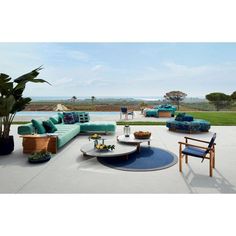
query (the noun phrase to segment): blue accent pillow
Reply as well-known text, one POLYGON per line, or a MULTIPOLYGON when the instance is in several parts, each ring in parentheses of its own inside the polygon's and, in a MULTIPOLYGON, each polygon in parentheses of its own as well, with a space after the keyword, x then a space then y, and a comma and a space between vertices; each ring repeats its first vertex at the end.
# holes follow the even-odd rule
POLYGON ((46 120, 48 121, 43 121, 43 125, 47 133, 55 133, 53 132, 57 131, 57 129, 53 122, 50 120, 46 120))
POLYGON ((65 113, 64 111, 63 116, 63 120, 65 124, 74 124, 75 122, 74 117, 72 112, 69 112, 65 113))

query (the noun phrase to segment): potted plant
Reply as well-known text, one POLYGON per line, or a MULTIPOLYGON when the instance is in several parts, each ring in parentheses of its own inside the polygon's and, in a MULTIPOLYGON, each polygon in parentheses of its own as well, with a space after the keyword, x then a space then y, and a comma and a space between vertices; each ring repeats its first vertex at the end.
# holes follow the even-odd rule
POLYGON ((35 79, 39 75, 39 71, 43 68, 39 67, 30 72, 19 77, 12 81, 12 78, 8 75, 0 72, 0 155, 6 155, 11 153, 14 149, 14 140, 12 135, 10 135, 10 131, 11 125, 15 116, 17 112, 24 110, 27 104, 29 104, 32 98, 27 97, 23 97, 23 93, 28 82, 39 83, 45 83, 43 82, 49 83, 42 79, 35 79))

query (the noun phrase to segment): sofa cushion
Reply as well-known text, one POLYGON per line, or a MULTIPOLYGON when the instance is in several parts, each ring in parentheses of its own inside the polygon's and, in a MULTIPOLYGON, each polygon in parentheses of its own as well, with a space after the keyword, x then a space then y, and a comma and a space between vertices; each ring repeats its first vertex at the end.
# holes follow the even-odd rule
POLYGON ((74 124, 75 122, 75 120, 72 112, 64 112, 63 115, 63 120, 65 124, 74 124))
POLYGON ((53 132, 57 131, 57 129, 53 122, 50 120, 46 120, 48 121, 43 121, 43 125, 46 130, 47 133, 55 133, 53 132))
POLYGON ((79 116, 77 112, 72 112, 74 119, 75 122, 79 122, 79 116))
POLYGON ((58 139, 57 146, 59 148, 66 144, 68 142, 73 138, 79 134, 80 132, 80 125, 76 124, 58 124, 57 126, 56 124, 57 131, 54 133, 58 135, 58 139))
POLYGON ((145 116, 150 117, 157 117, 158 115, 158 110, 156 109, 149 109, 144 112, 145 114, 145 116))
POLYGON ((42 121, 37 121, 39 120, 32 119, 31 121, 33 125, 36 130, 37 133, 40 134, 45 134, 46 133, 46 129, 44 127, 42 123, 42 121))
POLYGON ((57 116, 53 116, 55 117, 50 117, 49 120, 50 120, 54 123, 52 124, 59 124, 59 117, 57 116))
POLYGON ((58 118, 59 124, 62 123, 63 123, 63 117, 64 119, 63 113, 58 113, 58 118))
POLYGON ((116 128, 116 123, 114 122, 104 122, 100 121, 102 122, 92 122, 80 123, 80 128, 81 132, 104 132, 106 133, 111 132, 115 132, 116 128))
POLYGON ((185 113, 178 113, 176 116, 175 120, 178 121, 184 121, 183 118, 184 120, 185 113))
POLYGON ((28 124, 18 126, 18 133, 19 135, 23 135, 34 134, 34 131, 35 129, 32 123, 28 123, 28 124))

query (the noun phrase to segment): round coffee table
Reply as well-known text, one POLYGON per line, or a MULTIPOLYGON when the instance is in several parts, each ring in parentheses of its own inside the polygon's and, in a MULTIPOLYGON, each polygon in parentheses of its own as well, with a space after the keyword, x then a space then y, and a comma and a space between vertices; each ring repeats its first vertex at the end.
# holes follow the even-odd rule
POLYGON ((137 149, 139 153, 140 151, 140 147, 141 143, 146 142, 148 142, 149 147, 150 146, 151 138, 147 139, 136 139, 132 133, 129 137, 125 137, 125 135, 123 135, 117 136, 117 141, 121 143, 132 144, 133 144, 137 145, 137 149))
POLYGON ((111 157, 126 156, 127 159, 128 157, 128 155, 136 151, 137 150, 137 146, 131 145, 127 145, 123 144, 113 141, 106 141, 105 144, 108 145, 115 145, 115 149, 111 151, 100 151, 94 148, 94 143, 90 143, 82 146, 81 149, 80 149, 83 154, 87 156, 98 157, 111 157))

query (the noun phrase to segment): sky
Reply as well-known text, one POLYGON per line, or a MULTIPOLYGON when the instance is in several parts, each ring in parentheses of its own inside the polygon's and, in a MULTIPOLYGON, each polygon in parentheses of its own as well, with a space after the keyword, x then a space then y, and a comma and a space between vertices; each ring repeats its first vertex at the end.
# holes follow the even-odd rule
POLYGON ((164 96, 165 93, 174 90, 179 90, 184 92, 190 97, 203 97, 207 94, 213 92, 223 92, 229 94, 236 90, 236 43, 0 43, 0 73, 5 73, 15 78, 36 68, 43 65, 43 69, 38 77, 46 80, 53 85, 43 84, 28 84, 24 96, 75 96, 79 97, 84 96, 106 96, 110 97, 115 96, 125 97, 164 96))

